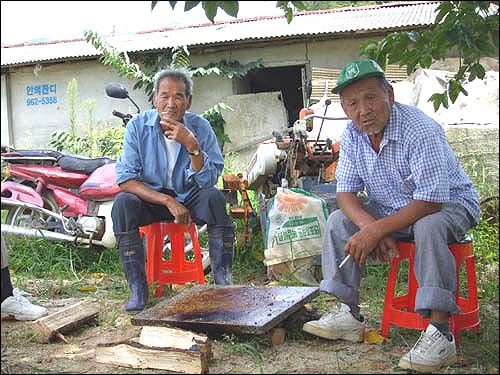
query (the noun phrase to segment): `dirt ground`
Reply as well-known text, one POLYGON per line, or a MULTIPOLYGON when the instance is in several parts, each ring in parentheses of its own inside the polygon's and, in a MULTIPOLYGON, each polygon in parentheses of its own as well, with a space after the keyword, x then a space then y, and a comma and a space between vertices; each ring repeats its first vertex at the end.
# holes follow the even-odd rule
MULTIPOLYGON (((217 374, 260 373, 322 373, 406 373, 396 366, 401 355, 413 345, 418 335, 416 331, 411 334, 400 335, 381 345, 365 343, 359 344, 325 340, 301 332, 300 318, 286 328, 286 338, 283 344, 272 346, 269 335, 248 337, 244 340, 235 336, 228 336, 211 339, 213 357, 209 365, 209 373, 217 374)), ((102 294, 87 298, 99 302, 101 311, 95 320, 71 332, 65 334, 68 343, 58 340, 46 344, 39 343, 31 322, 3 320, 1 327, 1 374, 12 373, 129 373, 150 374, 169 373, 168 371, 155 369, 137 369, 97 363, 95 359, 95 349, 97 344, 114 342, 139 336, 142 327, 131 325, 131 316, 123 310, 124 299, 109 299, 112 291, 102 287, 102 294)), ((54 299, 39 298, 35 296, 28 297, 34 302, 47 307, 51 313, 82 300, 84 298, 54 299)), ((461 364, 444 370, 449 373, 482 373, 473 367, 475 361, 466 359, 461 364)), ((379 325, 368 326, 368 330, 377 330, 379 325)))

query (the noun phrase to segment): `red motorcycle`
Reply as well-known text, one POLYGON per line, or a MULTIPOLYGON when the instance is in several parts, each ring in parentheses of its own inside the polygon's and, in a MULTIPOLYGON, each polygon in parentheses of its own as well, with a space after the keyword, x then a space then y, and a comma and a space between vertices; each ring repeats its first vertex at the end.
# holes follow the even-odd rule
MULTIPOLYGON (((18 150, 2 146, 2 163, 6 165, 7 181, 1 183, 1 209, 7 211, 5 222, 2 226, 2 233, 32 237, 42 236, 52 240, 64 240, 79 244, 96 245, 111 248, 115 246, 115 240, 112 228, 111 211, 114 198, 120 190, 116 183, 115 172, 115 160, 106 157, 90 158, 64 154, 53 150, 18 150)), ((111 83, 106 86, 106 92, 109 96, 117 98, 129 98, 139 111, 139 107, 130 98, 125 87, 116 83, 111 83)), ((121 118, 125 127, 132 115, 113 111, 114 115, 121 118)))

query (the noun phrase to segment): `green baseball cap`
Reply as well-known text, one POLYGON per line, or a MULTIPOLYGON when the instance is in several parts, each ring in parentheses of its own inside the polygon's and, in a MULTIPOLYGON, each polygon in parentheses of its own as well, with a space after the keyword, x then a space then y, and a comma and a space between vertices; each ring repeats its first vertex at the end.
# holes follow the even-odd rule
POLYGON ((364 60, 356 60, 346 65, 343 69, 337 81, 337 85, 332 89, 332 93, 337 94, 347 86, 355 81, 368 76, 372 76, 376 75, 381 76, 385 76, 385 74, 381 67, 373 60, 369 59, 364 60))

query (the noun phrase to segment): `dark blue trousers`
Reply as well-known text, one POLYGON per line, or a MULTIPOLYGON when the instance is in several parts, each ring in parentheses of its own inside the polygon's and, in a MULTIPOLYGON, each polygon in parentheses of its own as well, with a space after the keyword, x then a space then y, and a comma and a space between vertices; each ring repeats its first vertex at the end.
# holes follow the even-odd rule
MULTIPOLYGON (((116 197, 112 209, 113 230, 115 234, 123 234, 136 230, 140 227, 159 221, 173 221, 174 218, 170 212, 165 206, 151 203, 144 201, 134 194, 125 192, 121 192, 116 197)), ((201 189, 190 195, 183 204, 190 210, 191 217, 194 222, 198 224, 208 224, 208 226, 219 226, 223 227, 232 226, 232 222, 226 211, 226 200, 224 194, 215 187, 201 189)), ((173 195, 170 191, 165 193, 173 195)))

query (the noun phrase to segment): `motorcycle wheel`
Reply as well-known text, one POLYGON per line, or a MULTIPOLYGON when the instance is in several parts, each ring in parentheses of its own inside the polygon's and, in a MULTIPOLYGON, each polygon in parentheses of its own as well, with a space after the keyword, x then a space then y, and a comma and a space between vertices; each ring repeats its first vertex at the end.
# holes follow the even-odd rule
MULTIPOLYGON (((31 229, 52 230, 59 229, 60 225, 54 217, 48 216, 29 208, 17 207, 13 207, 8 210, 5 224, 31 229)), ((44 203, 44 208, 58 213, 58 206, 50 192, 46 192, 41 195, 44 203)))

